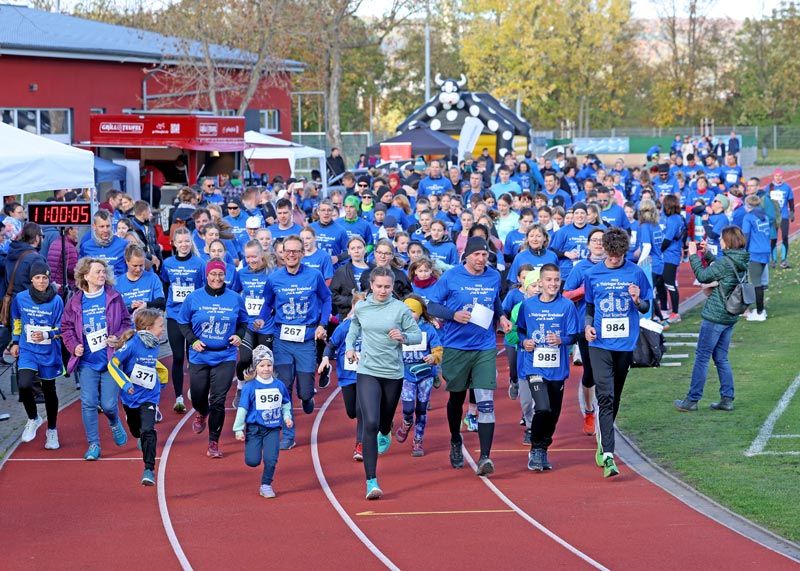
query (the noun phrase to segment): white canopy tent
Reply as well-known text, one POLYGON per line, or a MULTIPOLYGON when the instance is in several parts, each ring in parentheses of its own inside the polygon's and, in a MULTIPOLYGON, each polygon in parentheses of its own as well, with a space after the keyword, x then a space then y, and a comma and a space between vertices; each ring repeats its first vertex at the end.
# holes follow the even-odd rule
POLYGON ((246 131, 245 136, 245 144, 249 147, 244 150, 244 155, 247 160, 288 160, 292 176, 295 176, 296 161, 302 159, 317 159, 319 163, 319 168, 322 178, 323 190, 327 190, 327 179, 326 156, 324 151, 266 135, 253 131, 246 131))
POLYGON ((94 188, 94 156, 92 152, 65 145, 47 138, 33 134, 0 122, 0 182, 0 193, 7 195, 22 195, 36 192, 66 188, 94 188))

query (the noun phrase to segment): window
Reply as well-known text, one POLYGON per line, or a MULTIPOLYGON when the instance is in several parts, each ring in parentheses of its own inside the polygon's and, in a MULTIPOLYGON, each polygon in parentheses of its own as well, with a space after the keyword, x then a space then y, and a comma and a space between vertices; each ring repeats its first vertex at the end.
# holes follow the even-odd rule
POLYGON ((233 109, 222 109, 218 111, 217 116, 228 117, 233 117, 237 116, 237 111, 233 109))
POLYGON ((67 109, 0 109, 0 120, 5 123, 38 135, 45 136, 66 144, 71 144, 71 111, 67 109))
POLYGON ((260 110, 260 133, 276 133, 280 132, 279 111, 276 109, 260 110))

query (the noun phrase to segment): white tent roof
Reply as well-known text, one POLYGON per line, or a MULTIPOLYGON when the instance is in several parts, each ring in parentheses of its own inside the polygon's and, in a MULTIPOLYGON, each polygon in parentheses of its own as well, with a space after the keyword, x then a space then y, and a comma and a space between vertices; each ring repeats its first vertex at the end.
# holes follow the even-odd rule
POLYGON ((72 147, 28 132, 0 122, 0 182, 0 193, 17 195, 63 188, 94 188, 94 156, 92 152, 72 147))
POLYGON ((295 146, 301 146, 293 142, 263 134, 256 131, 246 131, 244 137, 246 145, 251 146, 265 146, 263 145, 288 147, 295 146))
POLYGON ((248 147, 244 150, 245 159, 250 160, 288 160, 292 176, 294 176, 296 161, 302 159, 318 159, 324 188, 327 188, 326 156, 325 151, 269 136, 253 131, 246 131, 245 136, 245 142, 248 147))

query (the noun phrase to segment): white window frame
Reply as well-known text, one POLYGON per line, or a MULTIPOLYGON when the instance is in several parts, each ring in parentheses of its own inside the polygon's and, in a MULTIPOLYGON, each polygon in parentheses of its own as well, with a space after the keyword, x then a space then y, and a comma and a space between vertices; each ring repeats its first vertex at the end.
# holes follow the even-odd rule
POLYGON ((13 111, 13 126, 19 128, 18 111, 36 111, 36 134, 66 144, 72 144, 72 110, 67 108, 51 108, 19 107, 21 108, 1 107, 0 113, 7 111, 13 111), (41 134, 41 111, 63 111, 66 115, 65 127, 67 132, 58 134, 41 134))
POLYGON ((269 109, 265 110, 259 110, 259 116, 260 126, 259 131, 263 134, 273 134, 280 133, 280 111, 277 109, 269 109))

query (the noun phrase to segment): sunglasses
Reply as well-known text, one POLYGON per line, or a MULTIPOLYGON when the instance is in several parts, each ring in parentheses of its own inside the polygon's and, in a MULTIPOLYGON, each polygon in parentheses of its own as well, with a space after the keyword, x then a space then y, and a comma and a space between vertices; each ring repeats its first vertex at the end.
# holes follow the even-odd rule
POLYGON ((365 187, 365 188, 369 186, 368 184, 364 183, 359 183, 358 186, 361 187, 365 187))
POLYGON ((236 205, 230 205, 229 207, 228 205, 228 210, 239 210, 239 207, 236 205))

